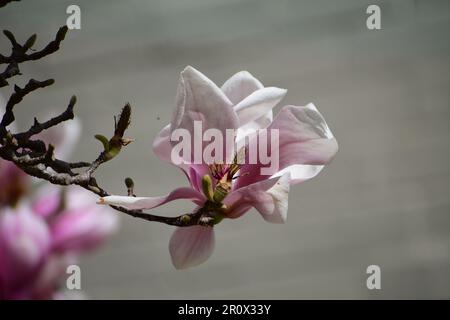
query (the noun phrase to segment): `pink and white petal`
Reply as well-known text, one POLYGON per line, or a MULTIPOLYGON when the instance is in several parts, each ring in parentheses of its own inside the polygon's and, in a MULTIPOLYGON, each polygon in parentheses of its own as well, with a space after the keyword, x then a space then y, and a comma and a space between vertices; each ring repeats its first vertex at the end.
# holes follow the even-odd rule
POLYGON ((226 129, 233 129, 238 127, 238 119, 233 109, 231 108, 232 104, 223 92, 207 77, 189 65, 181 73, 176 102, 176 109, 171 122, 171 131, 180 128, 187 129, 192 135, 195 120, 202 121, 203 130, 211 128, 220 129, 224 134, 226 129))
MULTIPOLYGON (((280 140, 280 167, 284 168, 274 176, 279 176, 288 171, 291 175, 291 184, 295 184, 312 178, 318 174, 324 167, 324 165, 330 162, 338 150, 338 144, 326 122, 323 117, 314 105, 311 103, 304 107, 297 107, 291 106, 289 110, 295 118, 295 132, 305 137, 305 141, 293 142, 295 140, 292 136, 288 137, 283 134, 283 141, 280 140)), ((288 119, 282 119, 271 127, 276 128, 281 128, 289 123, 288 119)))
POLYGON ((253 92, 260 89, 264 87, 262 83, 247 71, 240 71, 231 77, 222 85, 221 89, 234 105, 238 103, 253 92))
POLYGON ((180 227, 175 230, 171 238, 169 245, 169 249, 172 262, 176 269, 184 269, 196 266, 206 261, 211 255, 214 249, 215 243, 215 237, 213 227, 197 226, 192 226, 190 227, 180 227))
POLYGON ((242 142, 243 144, 243 139, 248 136, 254 134, 257 130, 266 128, 272 123, 273 119, 273 111, 271 110, 261 117, 242 126, 237 129, 236 140, 237 145, 241 145, 242 142))
POLYGON ((153 142, 153 150, 156 155, 162 160, 167 162, 172 163, 171 159, 172 145, 170 139, 171 132, 170 129, 170 124, 168 124, 160 131, 156 137, 153 142))
MULTIPOLYGON (((288 171, 291 175, 291 185, 312 178, 320 171, 322 166, 330 162, 338 150, 338 145, 323 117, 312 104, 304 107, 292 106, 284 106, 268 129, 274 129, 279 131, 279 172, 272 176, 276 177, 288 171), (309 167, 300 168, 298 165, 308 165, 309 167), (290 167, 289 171, 283 169, 290 167)), ((248 174, 241 177, 236 184, 236 189, 267 178, 261 175, 261 164, 249 164, 242 167, 241 171, 248 174)))
POLYGON ((252 121, 254 121, 264 116, 276 106, 283 98, 288 90, 274 87, 267 87, 255 91, 234 106, 234 109, 239 119, 239 127, 240 127, 252 121))
POLYGON ((101 197, 98 201, 99 204, 111 205, 115 205, 127 208, 133 210, 147 209, 151 209, 162 205, 169 202, 180 199, 187 199, 192 201, 197 204, 203 204, 205 198, 203 194, 196 190, 192 188, 188 187, 182 187, 174 190, 166 196, 154 197, 140 197, 118 196, 113 195, 105 197, 101 197))
POLYGON ((239 189, 232 192, 225 200, 225 204, 229 207, 229 211, 227 213, 227 217, 232 218, 238 218, 246 212, 252 207, 258 211, 266 221, 273 223, 285 223, 287 218, 288 204, 288 197, 290 186, 290 174, 286 172, 283 176, 261 181, 239 189))

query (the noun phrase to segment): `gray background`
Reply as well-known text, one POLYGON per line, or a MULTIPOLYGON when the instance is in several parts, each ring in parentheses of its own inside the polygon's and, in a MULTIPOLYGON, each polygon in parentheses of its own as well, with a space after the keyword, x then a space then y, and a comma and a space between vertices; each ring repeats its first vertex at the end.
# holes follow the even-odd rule
MULTIPOLYGON (((134 106, 133 123, 128 135, 137 139, 119 157, 99 170, 98 179, 114 193, 124 193, 123 177, 134 176, 139 195, 161 195, 186 182, 182 173, 158 160, 151 150, 152 137, 170 120, 179 72, 190 63, 220 84, 238 70, 247 69, 265 84, 287 88, 288 93, 282 104, 304 105, 312 100, 323 114, 338 140, 340 149, 334 161, 315 179, 293 188, 290 194, 288 223, 284 225, 267 224, 254 210, 239 220, 218 224, 216 250, 208 262, 194 269, 178 272, 172 267, 167 249, 172 227, 146 222, 123 216, 121 231, 101 251, 84 259, 82 264, 83 288, 91 298, 269 298, 450 298, 450 170, 449 86, 450 82, 450 1, 297 1, 293 0, 261 1, 252 0, 122 1, 40 1, 13 3, 0 10, 0 26, 14 30, 21 40, 35 31, 39 34, 37 47, 50 40, 59 26, 65 23, 67 5, 80 4, 82 12, 82 30, 70 32, 60 52, 42 61, 23 65, 24 74, 42 79, 52 77, 57 81, 54 86, 28 97, 20 107, 19 117, 24 125, 30 125, 32 113, 44 114, 47 109, 64 108, 72 94, 78 95, 77 112, 84 124, 82 140, 74 156, 76 160, 93 160, 101 146, 92 138, 95 133, 110 134, 113 117, 127 100, 134 106), (370 31, 365 27, 366 7, 372 3, 380 4, 382 11, 382 31, 370 31), (365 285, 366 266, 376 264, 382 268, 382 291, 368 291, 365 285)), ((191 209, 191 205, 181 201, 155 210, 161 215, 175 215, 191 209)), ((7 41, 2 37, 0 48, 5 52, 7 41)))

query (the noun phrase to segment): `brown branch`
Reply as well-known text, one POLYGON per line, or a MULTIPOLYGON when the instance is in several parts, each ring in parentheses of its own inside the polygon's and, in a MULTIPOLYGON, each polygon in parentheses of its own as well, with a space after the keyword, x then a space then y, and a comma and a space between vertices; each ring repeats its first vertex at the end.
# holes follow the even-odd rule
POLYGON ((28 131, 14 135, 14 136, 18 142, 24 141, 24 142, 34 135, 38 134, 45 130, 57 125, 65 121, 73 119, 74 117, 73 109, 76 102, 76 96, 72 96, 70 100, 69 104, 65 111, 61 114, 43 123, 39 123, 38 119, 34 117, 34 122, 32 126, 28 131))
POLYGON ((29 37, 27 41, 22 45, 19 44, 12 33, 7 30, 2 31, 11 43, 12 47, 11 53, 8 57, 0 54, 0 64, 8 64, 4 72, 0 73, 0 87, 7 86, 8 84, 7 79, 19 74, 20 74, 19 64, 23 62, 38 60, 57 51, 60 47, 61 43, 64 39, 68 30, 67 26, 63 26, 58 31, 54 40, 49 43, 41 50, 28 54, 27 51, 29 51, 34 44, 37 38, 35 34, 29 37))
POLYGON ((43 88, 53 84, 55 80, 50 79, 43 81, 39 81, 32 79, 25 85, 24 89, 16 85, 14 88, 15 92, 11 96, 6 105, 6 111, 4 115, 0 124, 2 127, 6 127, 12 123, 15 119, 13 111, 14 106, 21 102, 25 96, 34 91, 40 88, 43 88))
MULTIPOLYGON (((0 158, 12 162, 30 176, 36 177, 47 181, 53 184, 65 186, 72 185, 77 185, 96 194, 100 197, 110 196, 108 192, 98 185, 94 177, 95 171, 103 164, 109 161, 118 155, 123 147, 134 140, 124 138, 124 134, 130 123, 131 113, 131 106, 127 103, 122 110, 118 121, 115 121, 114 133, 110 140, 100 134, 95 137, 102 142, 104 149, 93 162, 68 162, 55 158, 53 145, 47 146, 42 140, 32 140, 33 136, 74 118, 73 110, 76 103, 76 96, 72 97, 67 108, 59 115, 47 121, 41 123, 35 118, 33 125, 26 131, 12 135, 6 128, 15 121, 14 107, 22 101, 25 96, 36 90, 53 84, 54 80, 39 81, 31 79, 24 88, 14 87, 14 92, 10 97, 7 103, 5 112, 0 123, 0 158), (72 170, 78 168, 81 172, 76 173, 72 170)), ((11 43, 12 49, 10 56, 0 55, 0 64, 8 64, 4 72, 0 74, 0 87, 8 85, 6 80, 20 73, 19 64, 23 62, 40 59, 58 50, 61 42, 64 38, 68 28, 64 26, 60 28, 54 40, 47 45, 40 51, 30 54, 26 53, 33 45, 36 39, 36 35, 32 35, 23 45, 19 44, 11 32, 5 30, 4 33, 11 43)), ((207 202, 204 206, 195 212, 181 215, 177 217, 165 217, 146 213, 141 210, 131 210, 118 206, 110 206, 116 210, 133 217, 180 227, 196 225, 214 225, 212 212, 218 209, 217 205, 207 202)), ((128 189, 128 193, 134 195, 133 187, 128 189)), ((5 5, 8 1, 0 0, 0 6, 5 5)))
POLYGON ((9 3, 14 1, 17 2, 21 0, 0 0, 0 8, 5 6, 9 3))

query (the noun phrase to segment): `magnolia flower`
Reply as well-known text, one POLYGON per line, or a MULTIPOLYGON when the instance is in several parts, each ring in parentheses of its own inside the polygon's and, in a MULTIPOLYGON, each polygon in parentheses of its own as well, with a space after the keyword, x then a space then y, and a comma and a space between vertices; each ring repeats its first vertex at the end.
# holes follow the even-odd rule
MULTIPOLYGON (((223 218, 238 218, 254 207, 267 222, 282 223, 286 221, 288 206, 288 195, 290 186, 307 180, 318 174, 325 164, 329 163, 337 151, 338 145, 325 121, 312 103, 305 106, 284 106, 274 120, 271 109, 286 95, 286 90, 272 87, 265 87, 247 71, 239 72, 226 81, 221 89, 204 75, 192 67, 187 67, 181 74, 176 102, 176 108, 171 123, 162 129, 153 144, 154 151, 161 159, 171 163, 171 152, 173 145, 171 133, 181 128, 193 133, 194 129, 194 121, 202 121, 203 130, 214 128, 220 130, 225 137, 227 128, 237 130, 236 142, 253 133, 253 141, 258 138, 259 129, 277 129, 279 133, 279 171, 269 176, 260 174, 263 163, 259 157, 257 163, 239 165, 232 163, 219 165, 212 163, 191 164, 183 163, 177 165, 185 172, 191 186, 174 189, 169 195, 158 197, 132 197, 112 196, 101 198, 100 203, 117 205, 132 209, 151 209, 177 199, 187 199, 192 201, 200 208, 214 204, 217 212, 212 212, 219 217, 215 222, 219 222, 223 218), (214 190, 214 200, 203 187, 209 181, 214 190), (216 194, 220 194, 221 189, 227 190, 216 198, 216 194)), ((169 246, 172 261, 175 267, 179 269, 195 266, 208 259, 214 249, 214 231, 212 226, 194 226, 177 228, 172 236, 169 246)))
POLYGON ((59 187, 51 186, 43 187, 32 206, 34 212, 48 221, 52 242, 52 250, 60 254, 69 252, 74 253, 86 252, 96 248, 100 245, 111 235, 117 231, 118 225, 118 215, 109 208, 95 205, 95 196, 88 191, 79 188, 75 186, 70 186, 62 190, 59 187))
POLYGON ((94 202, 95 197, 88 191, 74 187, 70 187, 62 193, 59 188, 51 186, 41 188, 38 192, 37 198, 32 204, 24 203, 14 209, 7 208, 0 211, 0 298, 11 299, 47 299, 59 297, 57 290, 66 276, 66 266, 77 262, 80 254, 93 250, 103 243, 118 228, 118 217, 110 208, 96 206, 94 202))
POLYGON ((22 206, 14 210, 7 208, 0 212, 0 298, 7 299, 25 299, 30 298, 31 291, 29 285, 35 281, 43 267, 45 260, 50 252, 51 242, 50 234, 46 223, 32 212, 28 206, 22 206))

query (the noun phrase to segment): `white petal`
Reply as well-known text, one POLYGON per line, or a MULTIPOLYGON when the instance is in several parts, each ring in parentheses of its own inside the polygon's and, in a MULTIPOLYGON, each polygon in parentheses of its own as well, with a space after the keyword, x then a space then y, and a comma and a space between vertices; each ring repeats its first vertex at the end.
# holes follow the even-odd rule
POLYGON ((209 79, 204 75, 192 67, 188 65, 181 74, 176 101, 177 107, 171 122, 171 131, 180 128, 186 129, 191 133, 193 133, 194 120, 202 121, 203 129, 215 128, 225 132, 225 129, 232 129, 237 127, 238 121, 237 116, 231 107, 232 105, 230 101, 222 91, 209 79))
POLYGON ((237 104, 234 108, 238 116, 239 120, 239 127, 243 126, 251 121, 257 120, 265 115, 282 100, 288 90, 279 88, 273 87, 268 87, 256 91, 251 94, 237 104))
POLYGON ((118 196, 109 196, 100 198, 97 203, 101 204, 114 205, 124 207, 133 210, 147 209, 151 209, 164 204, 168 202, 180 199, 186 199, 194 201, 196 203, 200 203, 204 201, 204 196, 199 192, 191 188, 187 187, 179 188, 174 190, 166 196, 152 197, 140 197, 118 196))
POLYGON ((272 198, 274 205, 274 210, 267 212, 261 212, 261 213, 266 221, 274 223, 285 223, 287 218, 288 206, 288 198, 290 186, 290 175, 289 173, 282 176, 274 186, 267 191, 267 192, 272 198))
POLYGON ((223 84, 221 88, 222 90, 234 105, 238 103, 253 92, 260 89, 264 87, 261 82, 248 72, 246 71, 242 71, 237 73, 231 77, 223 84))

